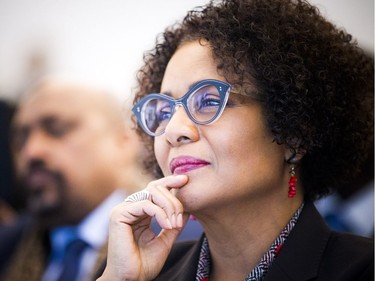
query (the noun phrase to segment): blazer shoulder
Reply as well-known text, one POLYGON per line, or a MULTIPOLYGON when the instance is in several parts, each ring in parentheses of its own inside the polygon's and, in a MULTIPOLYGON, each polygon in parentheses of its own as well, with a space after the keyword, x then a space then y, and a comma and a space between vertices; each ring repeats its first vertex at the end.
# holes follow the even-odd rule
POLYGON ((349 234, 339 233, 331 231, 311 201, 306 203, 297 222, 273 263, 265 279, 272 281, 277 280, 300 281, 304 280, 325 281, 357 281, 374 280, 371 276, 373 276, 374 248, 373 239, 361 237, 349 234))
POLYGON ((332 231, 328 242, 328 246, 340 251, 349 251, 353 253, 353 254, 357 253, 362 255, 367 252, 369 253, 373 252, 374 240, 373 238, 364 237, 353 234, 348 233, 344 233, 332 231))
POLYGON ((320 270, 328 277, 332 274, 332 278, 329 280, 374 280, 374 240, 372 239, 346 233, 331 232, 321 264, 320 270))

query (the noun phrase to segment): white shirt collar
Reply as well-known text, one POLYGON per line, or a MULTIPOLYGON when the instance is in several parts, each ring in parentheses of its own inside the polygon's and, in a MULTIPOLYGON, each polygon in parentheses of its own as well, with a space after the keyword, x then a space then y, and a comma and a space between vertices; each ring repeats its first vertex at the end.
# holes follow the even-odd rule
POLYGON ((77 226, 77 230, 79 237, 85 241, 92 247, 97 249, 101 247, 105 242, 107 238, 108 232, 109 218, 112 208, 123 201, 125 197, 125 191, 119 189, 114 192, 108 197, 95 209, 77 226))

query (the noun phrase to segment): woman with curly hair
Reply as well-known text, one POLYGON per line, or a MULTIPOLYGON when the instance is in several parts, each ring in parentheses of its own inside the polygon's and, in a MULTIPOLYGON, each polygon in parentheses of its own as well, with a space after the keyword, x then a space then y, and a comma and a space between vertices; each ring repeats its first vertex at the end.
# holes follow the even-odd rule
POLYGON ((330 231, 311 202, 325 195, 355 175, 373 143, 373 63, 344 30, 340 30, 321 16, 317 8, 302 0, 225 0, 212 3, 189 12, 182 22, 170 27, 159 37, 155 48, 144 57, 145 63, 138 74, 139 85, 133 110, 140 126, 138 130, 151 151, 146 167, 154 171, 158 179, 149 183, 145 189, 130 196, 113 210, 111 217, 108 260, 100 280, 184 280, 188 281, 253 280, 373 280, 373 241, 366 238, 330 231), (203 225, 204 233, 199 241, 173 243, 185 224, 190 213, 203 225), (149 227, 153 216, 163 229, 155 235, 149 227))

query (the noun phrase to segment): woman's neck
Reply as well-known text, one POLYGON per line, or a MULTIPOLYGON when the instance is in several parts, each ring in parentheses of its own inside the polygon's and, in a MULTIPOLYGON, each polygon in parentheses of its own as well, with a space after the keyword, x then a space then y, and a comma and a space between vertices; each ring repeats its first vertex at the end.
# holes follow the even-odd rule
POLYGON ((213 216, 204 216, 201 220, 209 244, 212 266, 210 280, 243 280, 247 275, 259 262, 263 256, 269 249, 271 245, 300 206, 302 202, 302 196, 296 197, 292 199, 287 198, 288 200, 284 202, 270 201, 266 204, 260 204, 258 202, 243 204, 245 206, 237 205, 232 209, 226 209, 222 208, 214 212, 213 216))

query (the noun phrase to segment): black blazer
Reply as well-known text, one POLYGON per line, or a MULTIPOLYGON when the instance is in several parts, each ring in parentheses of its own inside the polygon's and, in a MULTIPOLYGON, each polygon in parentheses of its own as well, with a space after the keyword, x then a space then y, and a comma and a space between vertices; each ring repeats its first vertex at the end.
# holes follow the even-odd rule
MULTIPOLYGON (((347 234, 334 232, 330 230, 312 203, 306 203, 295 226, 284 244, 263 281, 303 281, 307 280, 326 281, 374 281, 374 248, 373 239, 365 238, 347 234)), ((196 273, 202 240, 203 236, 198 242, 180 242, 175 244, 160 274, 155 280, 160 281, 194 281, 196 273)))

